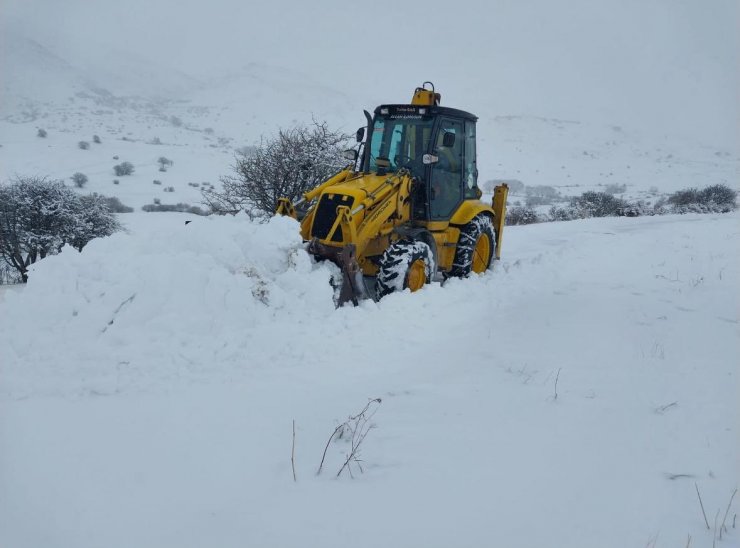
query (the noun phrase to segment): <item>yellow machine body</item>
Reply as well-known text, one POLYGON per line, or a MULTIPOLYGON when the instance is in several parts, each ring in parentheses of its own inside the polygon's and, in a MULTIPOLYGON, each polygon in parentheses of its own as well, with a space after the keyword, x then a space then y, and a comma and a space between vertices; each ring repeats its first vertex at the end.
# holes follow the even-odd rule
MULTIPOLYGON (((299 219, 303 239, 310 242, 309 251, 315 255, 333 260, 342 268, 345 276, 343 294, 340 302, 366 296, 361 278, 377 276, 382 255, 398 240, 420 240, 434 250, 434 270, 444 276, 454 272, 461 232, 466 231, 476 219, 488 217, 493 238, 480 236, 475 244, 474 252, 488 253, 489 257, 473 263, 472 270, 476 272, 487 269, 491 260, 500 258, 508 188, 504 185, 496 187, 491 204, 480 201, 481 192, 475 187, 473 194, 469 188, 465 196, 448 215, 426 217, 415 212, 412 202, 431 190, 418 174, 423 172, 421 167, 416 167, 416 174, 406 167, 387 169, 388 159, 376 159, 377 167, 371 163, 372 159, 365 158, 360 166, 351 165, 304 194, 298 204, 309 205, 301 212, 286 198, 280 199, 277 213, 299 219)), ((438 116, 454 116, 458 111, 437 107, 441 95, 423 87, 416 89, 410 107, 417 110, 425 105, 440 110, 438 116)), ((409 265, 406 284, 412 291, 419 288, 419 279, 429 281, 424 276, 421 259, 409 265)), ((382 127, 377 112, 385 112, 379 106, 376 112, 375 128, 382 127)), ((365 143, 366 157, 373 153, 368 148, 372 134, 365 143)), ((401 106, 389 107, 402 112, 405 107, 401 106)), ((430 163, 440 160, 431 154, 430 163)))

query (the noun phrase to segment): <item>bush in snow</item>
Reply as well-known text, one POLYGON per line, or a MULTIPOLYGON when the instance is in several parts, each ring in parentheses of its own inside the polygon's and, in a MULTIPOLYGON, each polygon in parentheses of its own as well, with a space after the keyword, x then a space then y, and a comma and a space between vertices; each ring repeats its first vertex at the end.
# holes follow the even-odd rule
POLYGON ((148 142, 148 144, 157 145, 161 145, 162 143, 159 137, 154 137, 153 139, 148 142))
POLYGON ((142 206, 142 210, 146 212, 184 212, 204 216, 210 214, 197 206, 191 206, 185 203, 171 204, 161 204, 158 199, 155 199, 155 203, 142 206))
POLYGON ((101 138, 96 135, 93 135, 93 143, 96 143, 94 144, 99 145, 101 143, 100 139, 101 138))
POLYGON ((560 200, 561 196, 557 190, 550 186, 542 185, 538 186, 526 187, 526 200, 525 202, 528 207, 533 207, 541 205, 549 205, 556 201, 560 200))
POLYGON ((109 236, 121 228, 115 216, 110 209, 106 197, 94 193, 89 195, 79 196, 74 208, 75 222, 67 242, 81 252, 88 242, 97 237, 109 236))
POLYGON ((88 181, 88 177, 84 174, 80 172, 75 172, 70 178, 74 183, 77 188, 83 188, 88 181))
POLYGON ((204 200, 215 213, 234 213, 240 211, 254 212, 265 217, 271 216, 275 210, 280 196, 296 200, 306 191, 316 186, 348 164, 341 154, 348 141, 348 136, 338 131, 330 130, 326 123, 315 123, 310 127, 300 126, 280 131, 275 138, 265 141, 250 155, 237 151, 235 175, 222 177, 223 191, 219 192, 211 189, 203 191, 204 200))
POLYGON ((643 201, 638 201, 636 202, 630 202, 625 204, 619 211, 618 215, 627 217, 650 216, 658 214, 663 214, 661 210, 653 206, 653 207, 643 201))
POLYGON ((42 138, 46 138, 47 136, 47 131, 43 129, 39 128, 37 132, 37 137, 42 138))
POLYGON ((701 190, 695 188, 691 188, 677 191, 667 198, 667 203, 671 205, 671 212, 678 213, 705 213, 716 212, 723 213, 731 211, 737 208, 736 200, 737 192, 725 185, 717 184, 705 188, 701 190))
POLYGON ((173 161, 163 156, 162 156, 157 160, 160 165, 159 171, 164 172, 166 171, 168 167, 173 165, 173 161))
POLYGON ((0 285, 7 284, 14 284, 21 283, 21 278, 16 270, 9 265, 3 261, 0 261, 0 285))
POLYGON ((166 192, 174 192, 174 190, 175 190, 173 186, 169 186, 162 189, 166 192))
POLYGON ((130 213, 135 210, 131 207, 127 206, 122 203, 119 198, 115 197, 105 197, 104 199, 107 206, 110 212, 117 213, 130 213))
POLYGON ((621 209, 627 205, 624 200, 603 192, 588 191, 577 197, 571 198, 571 206, 578 210, 580 218, 600 217, 611 216, 618 216, 621 209))
POLYGON ((109 235, 119 229, 117 221, 106 205, 103 198, 97 195, 79 196, 60 181, 34 177, 18 178, 9 185, 0 186, 0 257, 19 274, 23 282, 27 282, 29 266, 38 260, 58 252, 66 243, 80 250, 93 238, 109 235))
POLYGON ((156 185, 160 185, 163 183, 159 180, 153 180, 153 184, 156 185))
POLYGON ((120 164, 116 164, 113 168, 115 175, 120 176, 131 175, 135 170, 133 165, 129 162, 123 162, 120 164))
POLYGON ((78 148, 80 148, 82 150, 88 150, 90 146, 89 142, 85 141, 79 141, 78 144, 78 148))
POLYGON ((113 182, 113 184, 117 185, 121 182, 117 179, 114 179, 113 182))
POLYGON ((549 212, 549 220, 554 221, 568 221, 577 219, 581 218, 581 212, 576 208, 572 206, 568 205, 563 207, 559 206, 552 206, 549 212))
POLYGON ((515 206, 507 210, 505 221, 507 225, 525 225, 540 222, 540 218, 535 210, 529 207, 521 206, 515 206))

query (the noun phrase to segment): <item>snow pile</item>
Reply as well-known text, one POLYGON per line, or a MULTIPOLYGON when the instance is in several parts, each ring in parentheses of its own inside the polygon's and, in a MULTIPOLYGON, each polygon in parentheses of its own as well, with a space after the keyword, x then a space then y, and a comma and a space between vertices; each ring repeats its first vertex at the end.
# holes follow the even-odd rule
MULTIPOLYGON (((261 227, 240 219, 200 219, 185 227, 177 217, 139 215, 137 232, 96 242, 79 254, 68 251, 41 262, 21 294, 6 292, 0 311, 0 359, 0 546, 56 548, 306 546, 404 547, 621 548, 628 546, 686 546, 712 546, 714 532, 705 527, 694 484, 700 489, 710 524, 721 522, 738 479, 738 310, 740 213, 596 219, 506 228, 500 264, 484 275, 427 286, 416 294, 398 293, 357 307, 333 308, 329 265, 314 265, 302 252, 295 222, 281 218, 261 227), (360 456, 364 473, 334 479, 351 447, 346 438, 326 444, 336 426, 361 409, 371 398, 382 398, 360 456), (174 229, 144 224, 177 219, 174 229), (325 449, 324 473, 315 475, 325 449), (297 483, 293 479, 291 456, 294 452, 297 483)), ((738 530, 731 527, 739 502, 735 496, 720 546, 737 546, 738 530)))
POLYGON ((230 218, 199 218, 187 225, 180 222, 175 227, 161 227, 151 234, 120 234, 92 241, 81 254, 71 247, 33 266, 28 285, 22 293, 8 295, 0 327, 7 356, 0 370, 5 381, 21 369, 26 377, 30 368, 46 368, 32 375, 37 381, 46 380, 50 392, 77 388, 108 393, 110 381, 117 384, 140 366, 149 368, 148 376, 177 376, 184 364, 192 371, 213 368, 218 362, 249 359, 248 347, 256 326, 274 326, 273 344, 280 345, 280 323, 292 318, 294 322, 328 315, 333 312, 330 264, 312 264, 293 220, 278 217, 263 225, 250 222, 245 216, 230 218), (70 351, 72 359, 61 364, 56 358, 62 348, 70 351), (143 359, 151 365, 141 366, 143 359))

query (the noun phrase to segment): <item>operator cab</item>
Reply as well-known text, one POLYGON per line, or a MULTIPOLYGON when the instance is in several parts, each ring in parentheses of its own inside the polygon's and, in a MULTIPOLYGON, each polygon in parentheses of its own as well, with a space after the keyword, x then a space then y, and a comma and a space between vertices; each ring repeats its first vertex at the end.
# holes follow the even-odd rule
POLYGON ((412 193, 412 220, 423 221, 448 220, 465 199, 479 199, 481 194, 477 185, 476 148, 475 125, 478 117, 461 110, 438 106, 439 94, 418 87, 414 97, 414 103, 420 91, 429 93, 434 99, 430 104, 382 105, 375 109, 370 132, 365 142, 362 161, 363 172, 382 175, 406 168, 416 180, 412 193))

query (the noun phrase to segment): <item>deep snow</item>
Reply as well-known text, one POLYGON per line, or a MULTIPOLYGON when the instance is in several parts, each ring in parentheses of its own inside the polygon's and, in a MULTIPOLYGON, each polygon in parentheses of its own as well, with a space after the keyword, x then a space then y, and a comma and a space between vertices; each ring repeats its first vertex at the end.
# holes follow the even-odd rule
MULTIPOLYGON (((414 86, 431 77, 444 104, 477 113, 480 180, 507 179, 554 187, 565 197, 624 183, 624 198, 650 200, 684 187, 723 183, 737 189, 740 166, 736 138, 721 138, 738 106, 732 100, 737 75, 717 6, 638 6, 639 18, 619 6, 495 5, 496 21, 477 19, 487 32, 469 32, 471 41, 436 41, 440 50, 409 64, 387 63, 398 54, 396 42, 378 42, 373 62, 384 69, 355 72, 317 53, 316 30, 310 26, 311 47, 294 47, 301 35, 270 32, 290 53, 287 64, 261 57, 271 50, 254 32, 232 35, 260 43, 255 52, 234 49, 230 73, 198 79, 157 63, 158 46, 137 59, 132 28, 115 21, 127 38, 123 53, 95 47, 89 34, 115 11, 110 7, 74 6, 48 2, 45 10, 22 3, 42 26, 52 20, 60 46, 78 28, 79 49, 48 46, 49 35, 8 23, 0 34, 3 75, 0 114, 0 185, 13 176, 90 177, 84 191, 116 196, 139 212, 119 216, 129 232, 93 242, 80 254, 70 248, 35 265, 27 287, 0 287, 0 547, 330 546, 603 548, 690 546, 713 547, 713 533, 705 528, 694 485, 700 488, 710 524, 721 520, 740 475, 738 360, 739 214, 591 220, 506 229, 502 261, 488 274, 335 311, 331 301, 331 265, 311 263, 290 220, 255 226, 246 219, 141 213, 140 206, 154 201, 199 205, 201 187, 230 172, 236 150, 313 116, 352 134, 377 103, 407 101, 414 86), (349 446, 343 441, 330 444, 322 476, 314 474, 333 428, 376 396, 382 400, 362 448, 363 472, 335 479, 349 446), (116 177, 111 168, 124 160, 136 165, 133 176, 116 177), (293 420, 296 424, 296 484, 290 462, 293 420), (312 57, 301 72, 291 66, 302 52, 312 57), (485 58, 482 70, 470 70, 472 52, 485 58), (157 170, 160 155, 175 161, 166 173, 157 170)), ((736 497, 719 547, 740 545, 735 523, 736 497)), ((161 47, 183 22, 155 20, 161 47)), ((357 56, 330 32, 331 51, 357 56)), ((444 6, 427 10, 425 17, 445 25, 444 6)), ((210 40, 199 31, 186 45, 198 48, 210 40)), ((255 6, 241 3, 250 20, 261 20, 255 6)), ((302 20, 294 5, 284 16, 302 20)), ((355 40, 353 26, 337 28, 355 40)), ((352 17, 342 5, 336 17, 352 17)))
MULTIPOLYGON (((686 546, 712 546, 712 531, 706 531, 693 484, 698 483, 710 523, 719 509, 719 521, 738 481, 738 357, 739 214, 591 220, 506 228, 502 262, 485 275, 338 310, 331 305, 330 266, 313 264, 302 252, 295 223, 283 218, 258 226, 242 218, 206 218, 184 225, 185 216, 134 214, 127 233, 92 242, 81 254, 68 249, 35 265, 28 287, 4 294, 0 310, 0 545, 14 547, 159 546, 458 546, 563 547, 686 546), (331 443, 323 475, 315 476, 324 446, 335 426, 375 397, 383 398, 362 451, 364 473, 335 479, 348 445, 331 443), (292 482, 291 421, 296 420, 296 483, 292 482)), ((739 534, 731 527, 719 546, 738 546, 739 534)), ((739 508, 735 499, 727 524, 739 508)))

